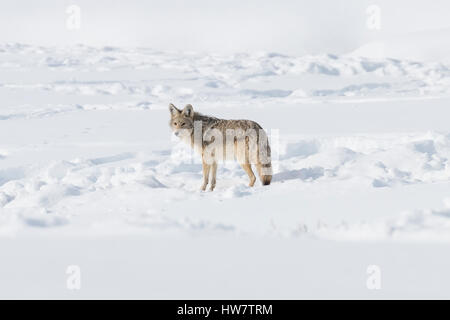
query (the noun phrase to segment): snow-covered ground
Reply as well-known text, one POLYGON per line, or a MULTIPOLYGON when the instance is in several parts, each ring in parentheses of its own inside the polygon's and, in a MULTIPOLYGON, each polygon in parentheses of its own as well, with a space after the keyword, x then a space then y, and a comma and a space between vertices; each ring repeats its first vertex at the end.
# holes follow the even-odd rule
POLYGON ((0 46, 0 297, 42 297, 233 298, 450 298, 450 275, 448 251, 450 240, 450 63, 360 56, 364 49, 343 55, 290 56, 277 53, 238 53, 231 55, 197 52, 169 52, 144 48, 72 46, 48 47, 11 43, 0 46), (201 192, 201 165, 198 157, 172 136, 168 126, 170 101, 179 106, 191 103, 196 111, 222 118, 251 119, 260 123, 271 136, 275 172, 271 186, 247 188, 247 175, 234 163, 219 166, 216 191, 201 192), (65 287, 67 265, 80 265, 83 275, 82 290, 74 292, 65 287), (379 265, 382 277, 382 290, 369 290, 366 285, 368 265, 379 265))

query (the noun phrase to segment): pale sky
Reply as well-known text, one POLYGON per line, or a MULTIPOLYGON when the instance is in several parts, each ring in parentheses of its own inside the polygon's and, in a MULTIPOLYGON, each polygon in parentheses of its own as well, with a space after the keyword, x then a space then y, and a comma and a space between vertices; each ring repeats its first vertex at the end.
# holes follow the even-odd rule
POLYGON ((45 45, 63 45, 79 43, 94 45, 113 45, 142 46, 165 50, 177 50, 223 52, 262 51, 290 53, 345 53, 377 38, 429 29, 450 28, 448 16, 450 1, 446 0, 383 0, 377 1, 355 0, 282 0, 278 1, 256 0, 191 0, 187 1, 173 0, 129 0, 125 1, 103 0, 39 0, 12 0, 0 2, 0 42, 18 42, 45 45), (381 31, 369 30, 366 26, 367 15, 366 9, 371 4, 377 4, 381 10, 381 31), (66 10, 70 4, 78 5, 81 10, 81 28, 77 30, 67 30, 66 25, 67 15, 66 10))

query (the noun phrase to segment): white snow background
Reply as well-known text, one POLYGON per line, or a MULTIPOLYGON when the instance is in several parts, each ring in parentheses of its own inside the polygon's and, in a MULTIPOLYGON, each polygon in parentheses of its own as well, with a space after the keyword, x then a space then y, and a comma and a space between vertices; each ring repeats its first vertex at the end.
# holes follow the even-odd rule
POLYGON ((360 1, 217 2, 213 1, 95 1, 2 2, 0 9, 0 298, 268 298, 450 298, 450 129, 450 24, 446 16, 450 5, 444 1, 377 1, 381 14, 380 30, 367 29, 367 7, 375 3, 360 1), (181 107, 190 102, 196 111, 222 118, 257 120, 272 136, 276 170, 271 186, 248 188, 246 173, 236 164, 219 165, 216 191, 201 193, 201 165, 196 155, 170 135, 168 103, 181 107), (67 266, 80 266, 82 287, 78 290, 67 289, 67 266), (81 8, 80 29, 70 30, 66 26, 70 4, 81 8), (372 291, 367 285, 371 264, 381 269, 381 289, 372 291))

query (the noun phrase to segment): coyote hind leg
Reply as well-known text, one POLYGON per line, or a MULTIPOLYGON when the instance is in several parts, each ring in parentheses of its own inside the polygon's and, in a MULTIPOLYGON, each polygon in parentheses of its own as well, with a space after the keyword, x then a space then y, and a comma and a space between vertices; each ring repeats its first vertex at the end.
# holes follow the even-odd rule
POLYGON ((240 163, 241 166, 248 175, 250 180, 249 185, 251 187, 253 187, 256 180, 256 178, 252 170, 251 165, 250 163, 240 163))

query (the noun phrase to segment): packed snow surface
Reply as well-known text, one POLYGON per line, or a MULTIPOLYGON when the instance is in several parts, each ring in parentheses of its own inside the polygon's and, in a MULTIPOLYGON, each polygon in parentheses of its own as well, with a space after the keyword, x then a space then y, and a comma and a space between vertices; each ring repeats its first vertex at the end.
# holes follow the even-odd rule
MULTIPOLYGON (((359 57, 356 53, 345 55, 288 56, 277 53, 238 53, 231 55, 189 52, 162 52, 146 48, 92 47, 81 45, 66 47, 43 47, 12 43, 0 45, 0 235, 5 239, 12 237, 94 237, 139 236, 148 239, 219 237, 239 246, 237 239, 260 237, 265 244, 273 238, 290 239, 288 247, 324 246, 322 240, 351 244, 376 243, 401 252, 400 244, 422 243, 434 248, 450 241, 450 65, 438 62, 359 57), (196 111, 222 118, 255 120, 268 131, 272 144, 274 173, 272 185, 263 187, 258 181, 254 188, 249 188, 246 173, 235 163, 220 164, 215 192, 201 192, 201 162, 197 155, 171 135, 168 125, 170 101, 181 108, 190 102, 196 111)), ((353 249, 340 244, 344 257, 350 258, 353 249)), ((14 255, 14 250, 7 249, 2 260, 14 255)), ((390 294, 409 292, 407 286, 390 294)), ((297 297, 291 291, 279 297, 297 297)))

